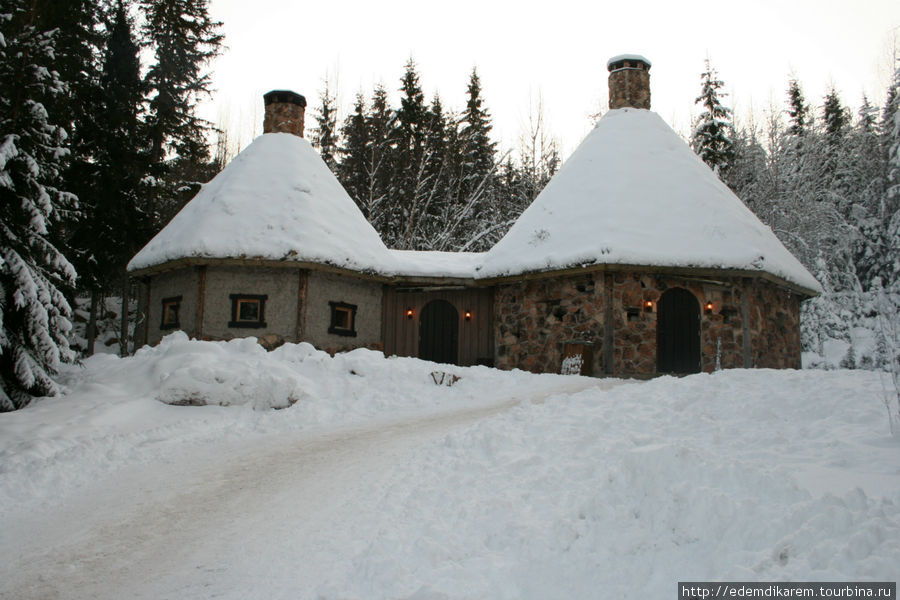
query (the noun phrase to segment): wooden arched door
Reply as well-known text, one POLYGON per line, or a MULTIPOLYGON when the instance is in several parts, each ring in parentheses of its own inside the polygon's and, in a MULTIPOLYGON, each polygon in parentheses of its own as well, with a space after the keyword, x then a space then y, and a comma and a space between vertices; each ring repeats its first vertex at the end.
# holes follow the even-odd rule
POLYGON ((696 373, 701 371, 700 336, 700 305, 694 294, 684 288, 672 288, 663 293, 658 302, 657 311, 657 340, 658 372, 679 374, 696 373))
POLYGON ((452 304, 444 300, 433 300, 425 305, 422 310, 419 322, 419 358, 441 363, 458 364, 458 356, 459 314, 452 304))

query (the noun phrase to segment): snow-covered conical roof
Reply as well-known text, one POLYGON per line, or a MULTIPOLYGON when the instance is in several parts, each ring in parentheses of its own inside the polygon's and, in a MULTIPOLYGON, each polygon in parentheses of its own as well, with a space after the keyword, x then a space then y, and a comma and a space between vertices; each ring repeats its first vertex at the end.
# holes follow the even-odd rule
POLYGON ((656 113, 642 109, 624 108, 608 112, 506 234, 486 255, 477 269, 477 278, 489 278, 599 264, 725 269, 765 272, 812 293, 822 290, 817 281, 760 220, 718 178, 656 113))
POLYGON ((318 154, 306 139, 286 133, 268 133, 257 138, 200 191, 128 264, 129 271, 140 270, 183 258, 287 260, 331 265, 357 271, 385 272, 392 270, 394 261, 379 236, 318 154))

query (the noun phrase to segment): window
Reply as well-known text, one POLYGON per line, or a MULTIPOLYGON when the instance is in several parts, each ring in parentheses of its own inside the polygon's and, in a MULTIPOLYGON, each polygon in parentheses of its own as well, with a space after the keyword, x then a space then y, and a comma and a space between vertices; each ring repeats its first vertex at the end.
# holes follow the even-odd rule
POLYGON ((182 300, 182 296, 179 296, 162 299, 161 324, 159 328, 163 330, 170 329, 176 329, 180 327, 179 312, 180 314, 180 305, 182 300))
POLYGON ((358 306, 341 302, 329 302, 331 309, 331 320, 328 332, 333 334, 345 336, 351 336, 355 337, 357 334, 355 330, 355 317, 358 306))
POLYGON ((228 327, 237 328, 262 328, 266 327, 264 312, 267 295, 233 294, 229 296, 231 300, 231 320, 228 324, 228 327))

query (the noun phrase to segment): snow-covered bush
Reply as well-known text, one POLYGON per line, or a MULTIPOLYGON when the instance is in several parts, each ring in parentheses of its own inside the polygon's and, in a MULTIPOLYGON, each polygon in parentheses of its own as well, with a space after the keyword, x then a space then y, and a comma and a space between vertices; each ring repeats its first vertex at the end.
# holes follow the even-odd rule
POLYGON ((801 308, 801 336, 804 367, 829 369, 842 368, 858 368, 870 370, 891 370, 891 356, 897 356, 898 342, 890 333, 892 323, 896 328, 900 318, 900 295, 879 288, 868 292, 836 292, 826 293, 806 301, 801 308))

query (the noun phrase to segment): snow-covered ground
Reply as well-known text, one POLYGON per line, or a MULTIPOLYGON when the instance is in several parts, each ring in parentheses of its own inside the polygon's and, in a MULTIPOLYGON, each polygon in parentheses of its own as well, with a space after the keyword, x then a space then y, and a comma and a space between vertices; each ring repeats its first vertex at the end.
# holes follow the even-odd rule
POLYGON ((222 343, 196 342, 177 334, 131 358, 96 356, 60 376, 67 393, 0 416, 0 598, 415 598, 672 598, 678 580, 896 580, 900 563, 900 439, 891 436, 883 397, 891 382, 877 372, 733 370, 707 375, 632 382, 442 366, 360 350, 332 358, 302 343, 267 353, 249 340, 222 343), (459 377, 452 386, 434 384, 444 370, 459 377), (224 403, 230 406, 176 406, 163 402, 224 403))

